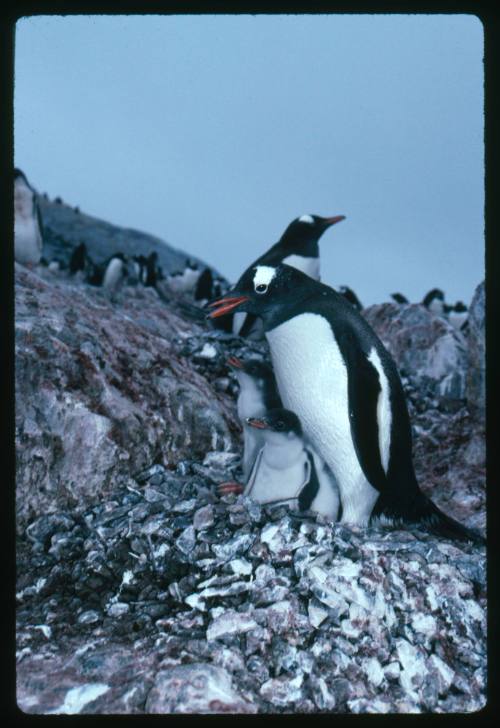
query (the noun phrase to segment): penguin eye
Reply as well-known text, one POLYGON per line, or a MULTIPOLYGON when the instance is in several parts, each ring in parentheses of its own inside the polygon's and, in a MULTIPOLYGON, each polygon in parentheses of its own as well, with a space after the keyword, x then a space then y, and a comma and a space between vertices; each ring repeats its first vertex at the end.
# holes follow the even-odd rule
POLYGON ((284 429, 284 425, 283 421, 278 421, 277 423, 276 421, 275 428, 280 431, 284 429))
POLYGON ((265 284, 260 284, 255 287, 255 291, 259 294, 263 294, 267 292, 268 288, 269 287, 265 284))

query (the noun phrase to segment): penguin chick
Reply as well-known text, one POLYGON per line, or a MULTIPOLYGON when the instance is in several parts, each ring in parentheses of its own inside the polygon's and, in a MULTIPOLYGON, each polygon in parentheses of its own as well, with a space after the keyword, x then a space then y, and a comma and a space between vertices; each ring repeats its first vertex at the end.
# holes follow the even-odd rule
POLYGON ((269 410, 282 406, 281 400, 279 396, 273 371, 269 365, 255 358, 249 359, 244 362, 235 357, 230 357, 227 362, 236 374, 240 388, 237 401, 237 413, 243 428, 244 447, 242 464, 244 480, 248 479, 253 464, 259 450, 262 446, 262 438, 260 432, 248 424, 248 418, 264 416, 269 410))
POLYGON ((43 227, 36 193, 28 182, 26 177, 22 171, 15 167, 14 173, 14 256, 16 261, 25 265, 35 265, 39 263, 42 257, 43 237, 43 227))
MULTIPOLYGON (((305 214, 293 220, 285 230, 280 239, 248 267, 247 271, 258 265, 274 266, 285 263, 303 272, 315 280, 320 280, 319 240, 323 234, 333 225, 345 219, 344 215, 329 217, 322 217, 317 215, 305 214)), ((236 312, 232 319, 232 333, 247 337, 252 331, 257 339, 262 337, 262 327, 260 323, 256 323, 256 317, 250 314, 236 312), (254 328, 258 329, 254 332, 254 328)))
MULTIPOLYGON (((247 419, 248 425, 261 433, 264 443, 258 454, 243 493, 258 502, 264 504, 288 503, 301 511, 309 510, 334 521, 338 518, 339 494, 335 484, 329 477, 322 461, 304 441, 302 428, 297 414, 282 408, 270 410, 265 416, 247 419)), ((237 484, 230 483, 219 486, 218 492, 223 495, 229 492, 237 492, 237 484)))
POLYGON ((349 303, 355 307, 359 312, 363 309, 362 305, 354 291, 350 288, 346 286, 340 286, 339 291, 349 303))

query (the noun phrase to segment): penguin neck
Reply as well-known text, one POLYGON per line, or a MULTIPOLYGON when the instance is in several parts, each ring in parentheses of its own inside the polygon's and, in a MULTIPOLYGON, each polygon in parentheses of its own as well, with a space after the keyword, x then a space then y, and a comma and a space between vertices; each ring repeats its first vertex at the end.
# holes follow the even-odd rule
POLYGON ((297 255, 308 258, 319 258, 319 247, 318 240, 314 238, 299 240, 283 236, 279 242, 279 244, 283 251, 285 257, 292 255, 297 255))
POLYGON ((301 438, 294 434, 283 434, 270 431, 265 431, 264 435, 265 445, 263 452, 263 459, 269 467, 280 470, 288 467, 299 459, 303 455, 304 449, 303 442, 301 438))

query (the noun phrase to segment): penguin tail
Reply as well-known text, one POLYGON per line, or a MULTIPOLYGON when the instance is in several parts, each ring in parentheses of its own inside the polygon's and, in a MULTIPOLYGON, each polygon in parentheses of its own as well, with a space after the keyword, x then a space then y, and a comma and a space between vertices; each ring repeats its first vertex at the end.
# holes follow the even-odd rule
POLYGON ((477 531, 469 528, 443 512, 419 488, 411 504, 403 508, 384 508, 383 503, 377 504, 378 515, 384 515, 399 521, 418 525, 440 537, 452 540, 469 541, 479 545, 486 545, 486 538, 477 531))
POLYGON ((482 534, 466 526, 447 515, 419 489, 417 496, 413 505, 411 517, 407 519, 420 524, 433 533, 444 538, 462 541, 471 541, 476 544, 486 545, 486 540, 482 534))
POLYGON ((479 545, 486 545, 486 538, 476 530, 468 528, 458 521, 443 512, 423 493, 419 490, 419 496, 416 503, 417 509, 416 515, 419 516, 418 521, 420 523, 430 531, 442 537, 454 540, 469 541, 479 545))

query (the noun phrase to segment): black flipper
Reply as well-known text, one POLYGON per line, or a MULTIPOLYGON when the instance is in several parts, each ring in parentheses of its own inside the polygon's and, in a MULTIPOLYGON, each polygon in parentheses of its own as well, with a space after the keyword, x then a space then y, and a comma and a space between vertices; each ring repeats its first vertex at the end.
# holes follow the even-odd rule
POLYGON ((360 347, 358 341, 349 330, 337 339, 348 370, 348 402, 351 431, 356 452, 360 465, 369 483, 377 490, 381 492, 387 489, 387 478, 382 465, 379 443, 379 437, 377 417, 377 408, 378 400, 381 389, 378 372, 368 359, 360 347))
POLYGON ((302 511, 309 509, 319 490, 319 482, 313 457, 309 451, 307 451, 307 455, 310 466, 310 477, 308 482, 299 494, 298 503, 299 509, 302 511))

